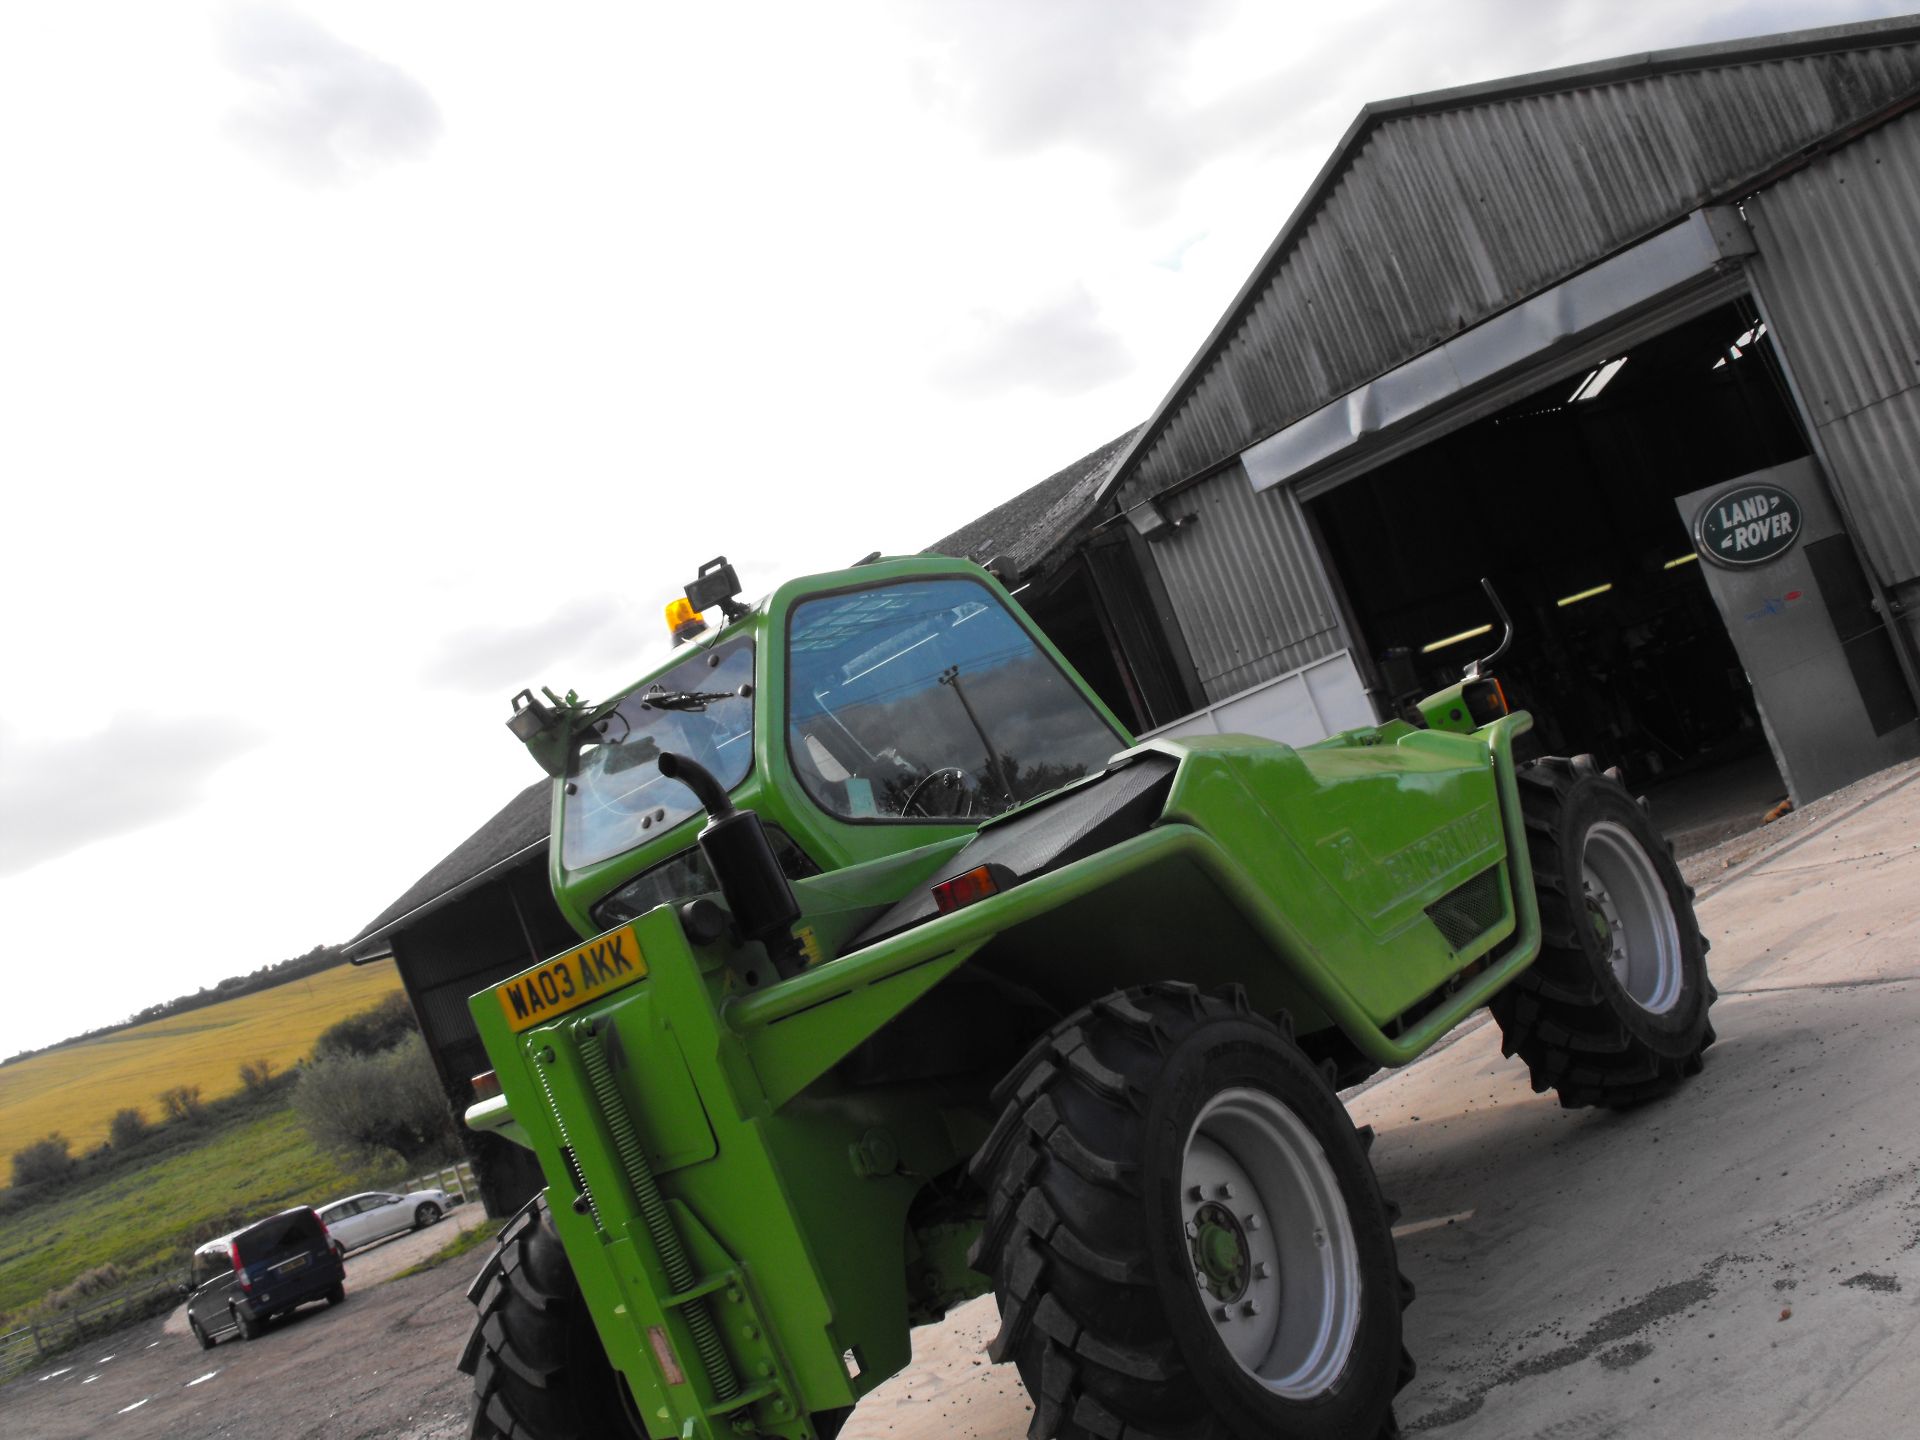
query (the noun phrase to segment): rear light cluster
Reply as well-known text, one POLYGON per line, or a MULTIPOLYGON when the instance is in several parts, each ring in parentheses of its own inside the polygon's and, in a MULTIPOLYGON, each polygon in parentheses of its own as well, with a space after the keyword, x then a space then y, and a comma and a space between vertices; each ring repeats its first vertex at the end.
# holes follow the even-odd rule
POLYGON ((932 893, 938 912, 944 915, 1002 892, 1016 883, 1017 877, 1004 865, 988 863, 976 867, 933 886, 932 893))
POLYGON ((232 1241, 230 1245, 230 1252, 233 1268, 243 1289, 251 1291, 252 1283, 239 1251, 237 1241, 232 1241))

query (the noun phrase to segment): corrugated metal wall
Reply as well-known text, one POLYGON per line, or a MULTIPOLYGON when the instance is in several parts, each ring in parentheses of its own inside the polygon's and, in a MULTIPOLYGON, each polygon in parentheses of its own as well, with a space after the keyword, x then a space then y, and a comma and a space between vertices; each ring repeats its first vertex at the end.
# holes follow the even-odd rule
POLYGON ((1920 578, 1920 114, 1910 112, 1759 193, 1745 208, 1761 249, 1750 270, 1851 519, 1856 539, 1885 585, 1896 586, 1920 578))
POLYGON ((1151 590, 1145 568, 1152 562, 1137 554, 1147 543, 1130 535, 1113 542, 1089 545, 1084 552, 1091 580, 1122 658, 1130 671, 1142 713, 1139 729, 1149 731, 1193 710, 1196 693, 1188 681, 1193 669, 1186 656, 1174 654, 1170 606, 1164 615, 1151 590))
POLYGON ((1152 544, 1151 553, 1166 586, 1208 702, 1215 702, 1346 647, 1296 496, 1285 487, 1256 494, 1237 463, 1164 503, 1168 517, 1185 521, 1172 536, 1152 544))
POLYGON ((1742 63, 1643 66, 1528 92, 1410 106, 1377 122, 1274 248, 1263 277, 1126 466, 1118 498, 1128 506, 1208 469, 1393 366, 1717 198, 1728 196, 1803 150, 1912 96, 1920 86, 1920 50, 1910 26, 1873 48, 1792 54, 1742 63))

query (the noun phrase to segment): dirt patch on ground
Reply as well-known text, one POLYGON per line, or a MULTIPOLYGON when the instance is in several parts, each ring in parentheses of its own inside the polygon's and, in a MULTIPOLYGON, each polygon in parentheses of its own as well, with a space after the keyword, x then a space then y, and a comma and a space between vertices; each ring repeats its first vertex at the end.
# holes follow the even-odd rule
POLYGON ((1901 1289, 1901 1282, 1896 1276, 1867 1272, 1862 1272, 1841 1282, 1843 1287, 1863 1289, 1877 1293, 1889 1294, 1898 1293, 1901 1289))

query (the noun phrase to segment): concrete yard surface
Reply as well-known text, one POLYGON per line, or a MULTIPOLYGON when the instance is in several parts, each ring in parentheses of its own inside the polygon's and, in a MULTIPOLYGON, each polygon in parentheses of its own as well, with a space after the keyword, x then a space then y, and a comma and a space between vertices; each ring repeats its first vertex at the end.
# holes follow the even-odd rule
POLYGON ((1400 1083, 1370 1091, 1355 1110, 1382 1131, 1375 1153, 1383 1187, 1406 1206, 1400 1254, 1419 1291, 1406 1333, 1422 1370, 1398 1406, 1406 1428, 1484 1437, 1777 1434, 1839 1437, 1898 1432, 1906 1408, 1875 1397, 1920 1383, 1911 1334, 1920 1321, 1920 1150, 1912 1098, 1920 1081, 1920 1049, 1910 1037, 1920 1018, 1920 982, 1893 982, 1726 994, 1715 1014, 1721 1038, 1702 1077, 1679 1095, 1632 1113, 1568 1112, 1517 1089, 1489 1025, 1400 1083))
MULTIPOLYGON (((1500 1056, 1498 1027, 1480 1016, 1440 1051, 1350 1097, 1354 1119, 1379 1131, 1373 1155, 1384 1193, 1401 1205, 1400 1258, 1419 1295, 1406 1314, 1406 1339, 1421 1368, 1396 1408, 1408 1433, 1487 1440, 1796 1436, 1819 1440, 1910 1434, 1920 1383, 1920 899, 1920 771, 1904 767, 1725 873, 1703 878, 1699 912, 1721 998, 1705 1072, 1669 1098, 1629 1113, 1561 1110, 1552 1095, 1533 1095, 1523 1065, 1500 1056)), ((988 1365, 980 1351, 998 1327, 991 1300, 978 1300, 916 1335, 914 1365, 869 1395, 843 1433, 845 1440, 1011 1440, 1024 1436, 1031 1409, 1008 1368, 988 1365)))

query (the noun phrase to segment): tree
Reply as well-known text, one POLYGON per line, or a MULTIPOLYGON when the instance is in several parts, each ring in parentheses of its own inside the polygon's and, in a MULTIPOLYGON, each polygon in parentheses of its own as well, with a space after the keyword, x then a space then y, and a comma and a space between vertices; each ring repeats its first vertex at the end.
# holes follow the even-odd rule
POLYGON ((266 1057, 257 1057, 241 1064, 238 1073, 245 1089, 251 1094, 260 1094, 267 1089, 276 1068, 274 1062, 266 1057))
POLYGON ((373 1056, 388 1050, 409 1036, 420 1033, 404 991, 394 991, 369 1009, 348 1016, 328 1027, 316 1040, 313 1053, 316 1060, 339 1055, 373 1056))
POLYGON ((123 1149, 136 1143, 147 1135, 150 1127, 142 1111, 136 1107, 125 1107, 116 1112, 110 1122, 109 1137, 115 1149, 123 1149))
POLYGON ((459 1135, 422 1038, 416 1031, 392 1048, 374 1055, 343 1053, 320 1059, 303 1071, 292 1105, 316 1141, 328 1147, 351 1152, 393 1151, 409 1163, 442 1157, 456 1149, 459 1135))
POLYGON ((163 1092, 157 1097, 162 1110, 169 1120, 179 1122, 192 1122, 200 1119, 204 1110, 201 1087, 197 1085, 178 1085, 163 1092))
POLYGON ((17 1187, 32 1185, 57 1185, 69 1179, 74 1169, 70 1143, 64 1135, 54 1132, 14 1152, 12 1159, 12 1184, 17 1187))

